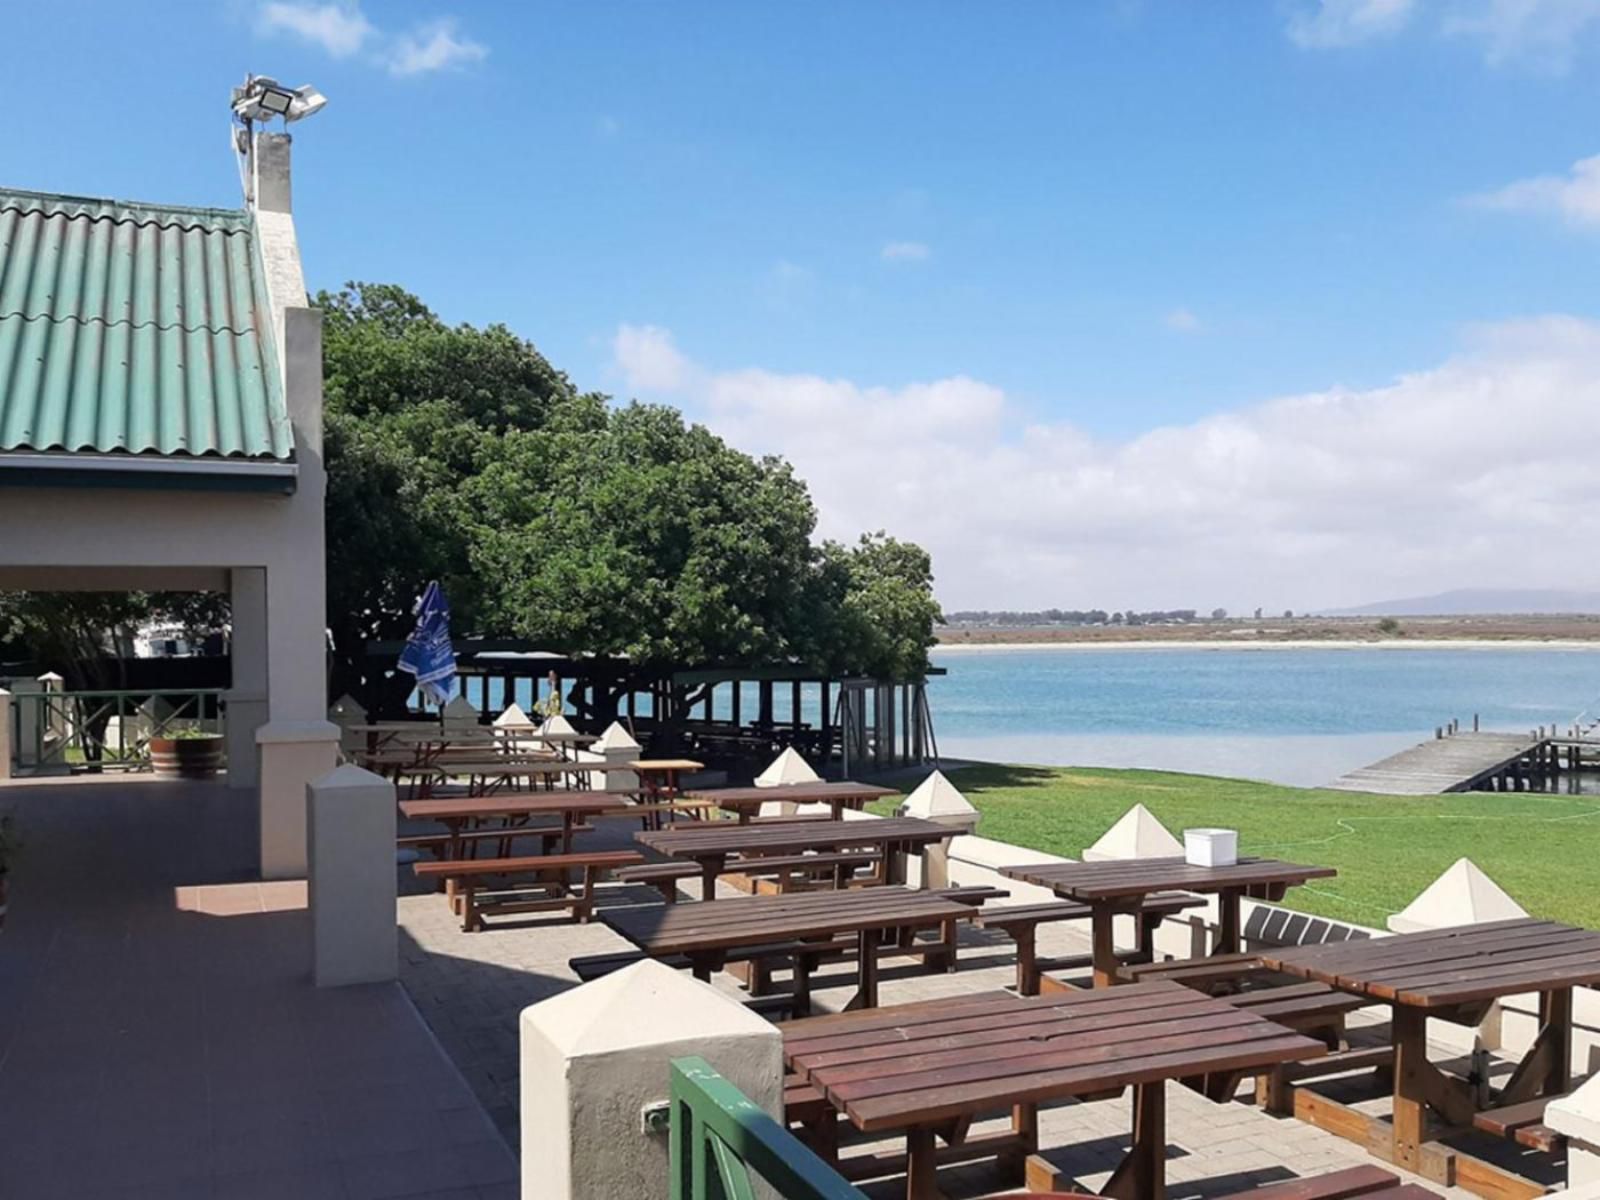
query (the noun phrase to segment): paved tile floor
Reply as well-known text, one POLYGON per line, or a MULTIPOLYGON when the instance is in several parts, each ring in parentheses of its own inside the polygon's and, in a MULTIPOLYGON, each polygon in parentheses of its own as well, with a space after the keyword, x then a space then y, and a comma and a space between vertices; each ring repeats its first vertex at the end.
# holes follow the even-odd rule
POLYGON ((13 873, 10 919, 0 939, 0 1196, 8 1200, 192 1200, 367 1200, 401 1196, 456 1200, 512 1200, 517 1194, 515 1161, 494 1125, 398 984, 317 991, 309 982, 309 927, 302 884, 249 884, 255 849, 254 800, 216 787, 129 777, 88 782, 52 780, 0 786, 0 812, 12 812, 25 847, 13 873))
MULTIPOLYGON (((577 984, 566 965, 570 956, 627 949, 629 944, 601 924, 575 925, 556 915, 501 919, 502 926, 464 935, 439 894, 419 889, 401 875, 402 981, 509 1141, 517 1142, 517 1021, 521 1008, 577 984)), ((1295 1175, 1306 1175, 1373 1161, 1359 1147, 1298 1121, 1271 1117, 1247 1103, 1213 1104, 1179 1085, 1169 1085, 1169 1198, 1214 1196, 1295 1175)), ((1041 1113, 1041 1146, 1061 1149, 1057 1162, 1087 1186, 1101 1185, 1127 1148, 1130 1123, 1127 1098, 1050 1108, 1041 1113)), ((881 1001, 890 1004, 1006 986, 1015 978, 1010 940, 970 929, 963 932, 959 972, 927 975, 913 963, 885 969, 881 1001)), ((941 1185, 951 1200, 988 1195, 1005 1186, 982 1164, 941 1172, 941 1185)), ((847 966, 840 964, 819 974, 815 999, 820 1009, 842 1008, 854 991, 847 966)), ((1087 933, 1073 924, 1040 927, 1040 953, 1063 954, 1087 951, 1087 933)), ((630 845, 634 822, 608 818, 580 846, 630 845)), ((654 889, 606 885, 602 905, 647 902, 657 898, 654 889)), ((865 1188, 874 1198, 903 1196, 903 1184, 879 1183, 865 1188)), ((734 981, 718 975, 715 985, 737 992, 734 981)))

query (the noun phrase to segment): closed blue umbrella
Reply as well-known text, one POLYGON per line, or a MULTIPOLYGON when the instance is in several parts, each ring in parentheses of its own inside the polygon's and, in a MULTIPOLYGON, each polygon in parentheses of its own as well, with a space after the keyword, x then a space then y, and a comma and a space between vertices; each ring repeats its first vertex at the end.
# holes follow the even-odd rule
POLYGON ((449 627, 450 611, 448 602, 437 581, 432 581, 416 606, 417 623, 398 661, 399 669, 415 676, 418 688, 426 698, 442 707, 453 695, 456 665, 449 627))

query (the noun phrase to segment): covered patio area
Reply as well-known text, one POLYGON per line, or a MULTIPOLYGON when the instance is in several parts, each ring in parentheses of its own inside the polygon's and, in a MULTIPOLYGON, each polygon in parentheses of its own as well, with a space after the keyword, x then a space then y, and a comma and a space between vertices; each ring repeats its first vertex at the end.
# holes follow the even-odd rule
POLYGON ((10 917, 0 941, 0 1192, 10 1200, 225 1197, 510 1199, 517 1195, 515 1159, 398 982, 318 990, 310 984, 310 919, 301 881, 259 882, 256 813, 222 786, 107 777, 14 782, 2 794, 24 847, 13 870, 10 917))

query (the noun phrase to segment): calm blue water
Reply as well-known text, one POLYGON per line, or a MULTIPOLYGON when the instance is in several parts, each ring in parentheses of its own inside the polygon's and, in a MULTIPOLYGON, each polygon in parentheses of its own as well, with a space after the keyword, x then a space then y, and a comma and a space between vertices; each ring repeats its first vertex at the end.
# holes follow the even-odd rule
POLYGON ((1056 765, 1144 766, 1316 784, 1421 740, 1454 716, 1468 726, 1476 712, 1486 728, 1525 730, 1543 724, 1564 726, 1600 697, 1600 649, 1245 649, 1058 649, 935 650, 934 661, 950 673, 930 682, 929 696, 941 752, 946 755, 1056 765))

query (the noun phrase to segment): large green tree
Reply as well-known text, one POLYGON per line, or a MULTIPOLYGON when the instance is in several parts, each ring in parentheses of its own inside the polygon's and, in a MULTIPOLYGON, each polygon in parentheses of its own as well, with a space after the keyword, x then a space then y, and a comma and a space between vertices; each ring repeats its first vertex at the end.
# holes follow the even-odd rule
POLYGON ((606 396, 580 392, 530 345, 503 327, 447 326, 414 296, 389 285, 353 284, 316 299, 325 315, 330 615, 338 690, 382 683, 364 678, 368 640, 400 638, 411 628, 411 602, 429 578, 441 579, 451 599, 458 632, 526 637, 554 650, 624 657, 642 673, 671 664, 744 664, 790 660, 881 677, 910 678, 923 672, 938 612, 926 552, 878 533, 853 546, 814 543, 815 511, 804 485, 782 459, 749 457, 668 407, 611 404, 606 396))

